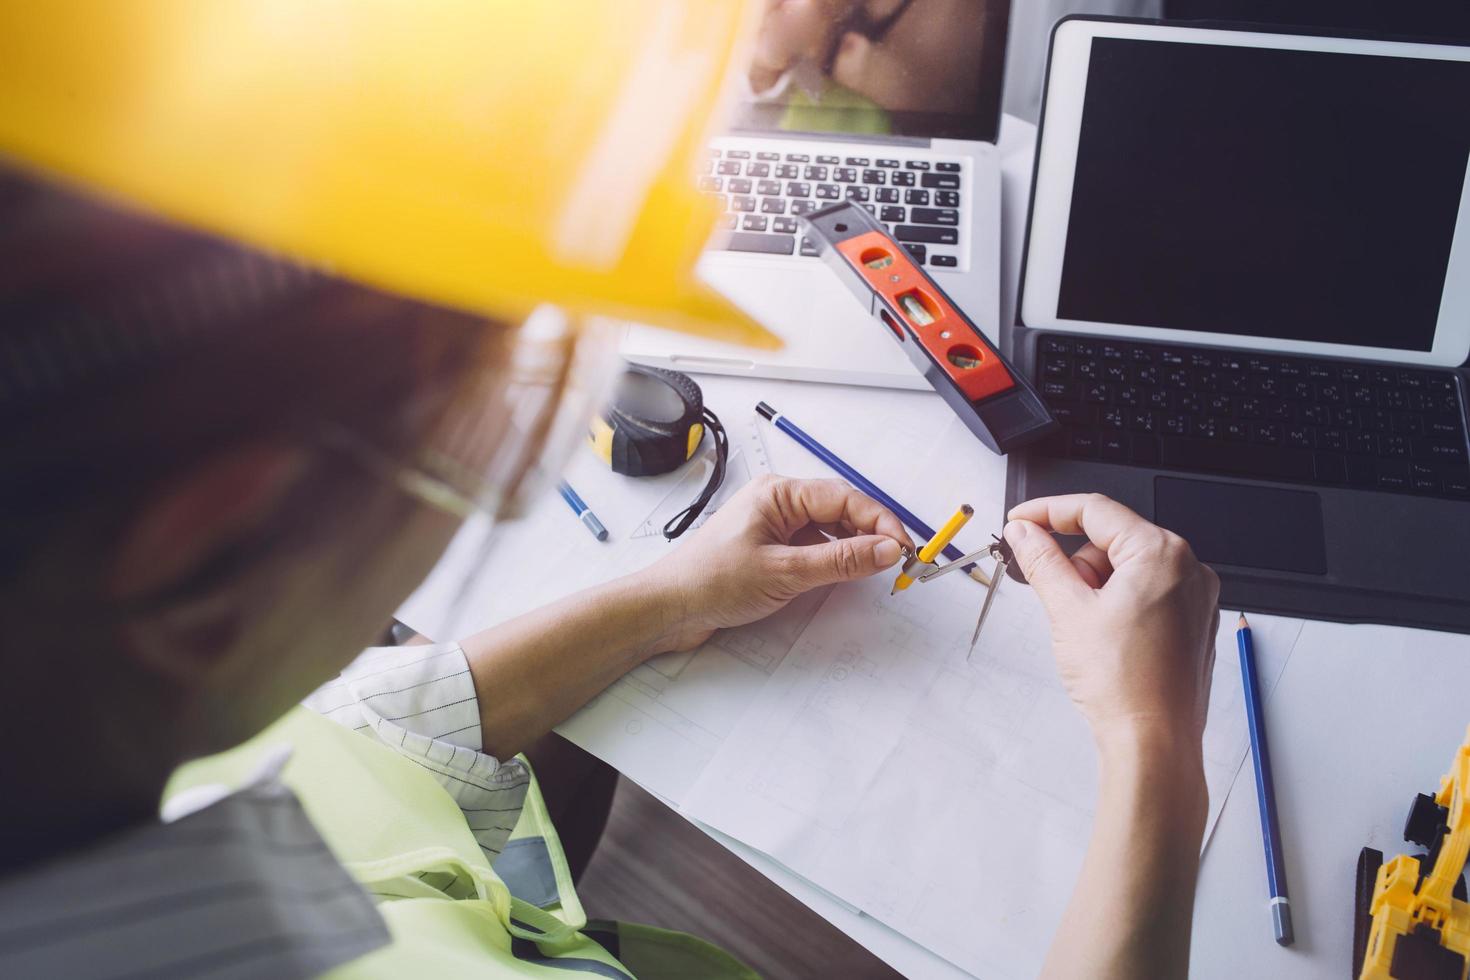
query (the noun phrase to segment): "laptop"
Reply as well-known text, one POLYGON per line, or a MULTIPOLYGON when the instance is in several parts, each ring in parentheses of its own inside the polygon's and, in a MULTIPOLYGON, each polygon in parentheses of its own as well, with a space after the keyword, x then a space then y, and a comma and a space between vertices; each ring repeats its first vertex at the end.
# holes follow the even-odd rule
POLYGON ((1006 502, 1078 491, 1101 491, 1185 537, 1222 578, 1222 606, 1311 617, 1470 631, 1470 476, 1466 421, 1470 312, 1470 48, 1443 44, 1070 17, 1053 33, 1016 323, 1007 327, 1004 346, 1035 382, 1063 428, 1056 438, 1010 461, 1006 502))
POLYGON ((712 142, 697 181, 724 208, 720 227, 699 267, 699 275, 783 339, 785 349, 765 353, 640 326, 630 328, 622 348, 625 357, 639 363, 685 371, 928 390, 923 377, 818 258, 815 246, 800 234, 798 217, 839 200, 859 201, 896 236, 976 322, 997 335, 999 326, 1000 159, 996 148, 1010 0, 866 2, 768 5, 730 131, 712 142))

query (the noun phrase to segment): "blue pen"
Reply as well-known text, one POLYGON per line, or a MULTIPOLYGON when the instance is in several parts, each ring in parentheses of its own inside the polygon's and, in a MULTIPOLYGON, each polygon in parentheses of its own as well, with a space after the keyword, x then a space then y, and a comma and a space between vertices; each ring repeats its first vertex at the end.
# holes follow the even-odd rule
POLYGON ((608 532, 606 528, 575 491, 567 482, 563 481, 558 484, 559 492, 563 499, 586 527, 600 542, 608 539, 608 532))
MULTIPOLYGON (((915 515, 765 402, 761 402, 755 407, 758 413, 841 475, 861 491, 884 505, 896 515, 903 524, 927 540, 933 538, 936 532, 915 515)), ((953 545, 948 545, 941 552, 952 561, 964 558, 964 553, 953 545)), ((969 565, 963 570, 968 572, 974 569, 975 565, 969 565)))
POLYGON ((1254 654, 1251 629, 1242 613, 1238 619, 1237 637, 1262 830, 1273 924, 1276 942, 1283 946, 1290 946, 1294 939, 1281 841, 1264 721, 1261 692, 1254 654))

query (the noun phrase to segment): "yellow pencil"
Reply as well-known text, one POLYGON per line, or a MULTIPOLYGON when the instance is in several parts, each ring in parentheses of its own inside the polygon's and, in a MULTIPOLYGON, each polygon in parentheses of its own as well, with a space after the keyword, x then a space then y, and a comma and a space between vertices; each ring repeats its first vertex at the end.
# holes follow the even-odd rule
POLYGON ((898 577, 890 594, 907 589, 915 581, 907 573, 915 564, 930 564, 952 540, 973 515, 973 508, 966 503, 957 511, 919 551, 917 557, 905 563, 904 568, 898 577))

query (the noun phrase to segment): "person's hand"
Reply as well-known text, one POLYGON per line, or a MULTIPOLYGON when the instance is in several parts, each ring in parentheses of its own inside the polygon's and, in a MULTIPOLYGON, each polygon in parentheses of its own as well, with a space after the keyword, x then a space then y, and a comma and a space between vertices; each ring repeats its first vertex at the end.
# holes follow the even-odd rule
POLYGON ((758 33, 749 71, 749 78, 753 90, 759 93, 771 88, 783 73, 802 60, 820 59, 834 39, 837 27, 854 5, 854 0, 767 0, 764 16, 758 33))
POLYGON ((1024 574, 1043 602, 1051 622, 1054 652, 1063 684, 1099 739, 1151 737, 1198 754, 1207 711, 1218 620, 1218 577, 1196 559, 1185 540, 1148 522, 1123 505, 1096 494, 1037 498, 1012 508, 1004 533, 1024 574), (1069 559, 1048 531, 1086 535, 1089 540, 1069 559))
POLYGON ((895 565, 903 547, 914 548, 898 519, 882 505, 838 480, 797 480, 761 475, 736 494, 672 554, 644 571, 649 587, 667 595, 672 604, 673 648, 688 649, 704 641, 716 629, 738 626, 769 616, 803 593, 827 585, 864 578, 895 565))

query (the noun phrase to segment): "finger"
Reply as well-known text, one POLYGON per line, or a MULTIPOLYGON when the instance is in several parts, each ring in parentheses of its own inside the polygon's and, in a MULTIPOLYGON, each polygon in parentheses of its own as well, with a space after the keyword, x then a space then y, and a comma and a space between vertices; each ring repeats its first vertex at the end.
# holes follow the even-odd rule
POLYGON ((839 480, 827 480, 780 480, 773 484, 773 493, 788 535, 807 523, 826 524, 844 522, 859 534, 877 534, 889 537, 911 549, 914 544, 896 516, 880 503, 839 480))
POLYGON ((802 592, 827 585, 864 578, 891 567, 898 561, 901 552, 897 541, 886 535, 865 535, 829 541, 809 546, 781 548, 778 558, 796 589, 802 592))
POLYGON ((1008 519, 1030 521, 1046 529, 1065 534, 1085 534, 1090 542, 1106 553, 1113 569, 1117 567, 1135 543, 1144 539, 1155 540, 1162 534, 1161 530, 1122 504, 1099 494, 1076 494, 1034 499, 1017 505, 1008 514, 1008 519))
POLYGON ((1027 580, 1035 590, 1053 619, 1066 607, 1091 592, 1091 588, 1054 539, 1044 528, 1028 520, 1013 520, 1007 524, 1003 532, 1027 580))
POLYGON ((1094 589, 1102 588, 1111 576, 1113 568, 1105 552, 1089 541, 1083 544, 1071 557, 1071 561, 1084 581, 1094 589))

